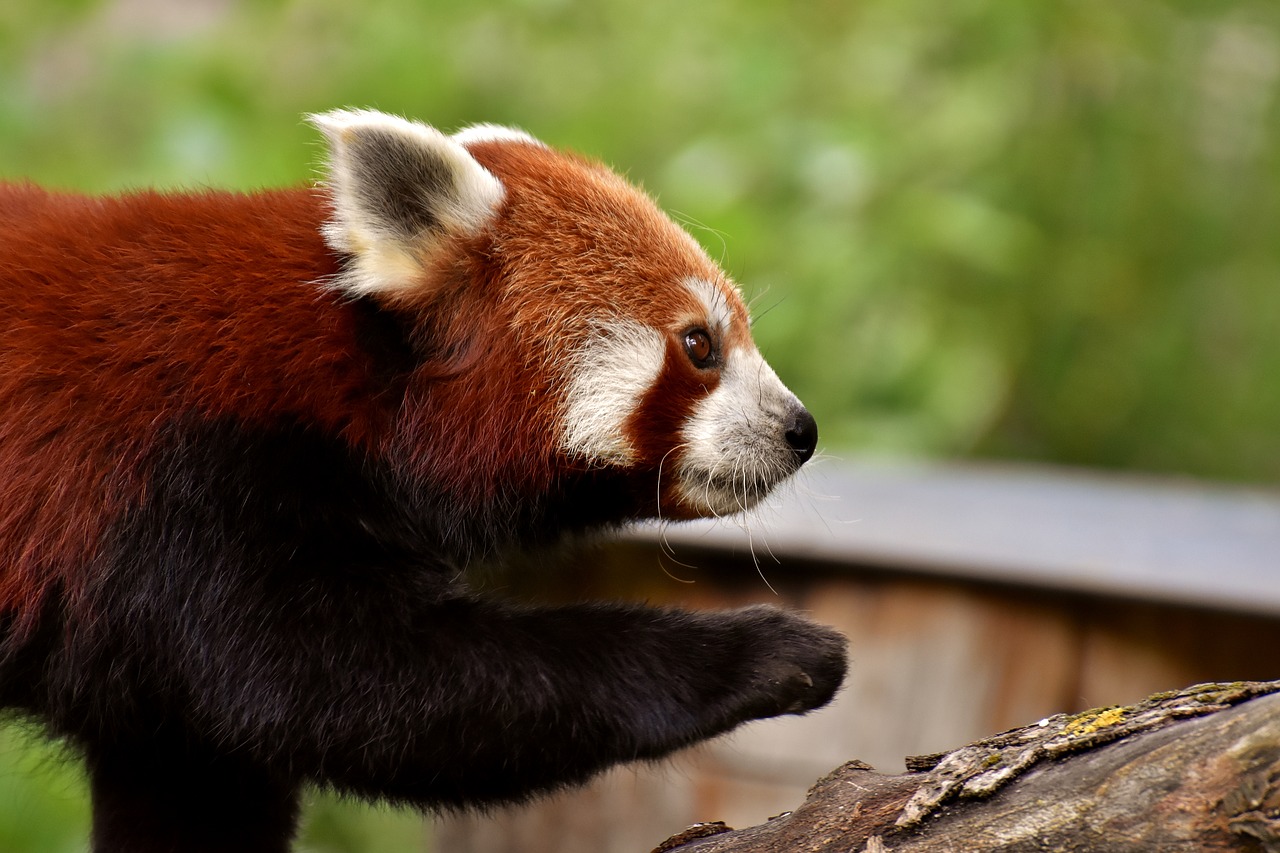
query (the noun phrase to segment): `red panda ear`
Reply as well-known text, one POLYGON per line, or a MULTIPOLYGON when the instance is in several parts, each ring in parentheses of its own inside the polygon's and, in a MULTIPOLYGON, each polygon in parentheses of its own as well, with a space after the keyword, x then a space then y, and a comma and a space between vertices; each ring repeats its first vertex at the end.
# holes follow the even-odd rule
POLYGON ((477 234, 493 216, 505 197, 503 185, 477 162, 459 142, 426 125, 373 111, 338 110, 308 117, 324 135, 329 146, 328 181, 335 212, 322 231, 331 248, 351 258, 337 285, 352 295, 410 296, 429 285, 423 278, 427 260, 450 236, 477 234))

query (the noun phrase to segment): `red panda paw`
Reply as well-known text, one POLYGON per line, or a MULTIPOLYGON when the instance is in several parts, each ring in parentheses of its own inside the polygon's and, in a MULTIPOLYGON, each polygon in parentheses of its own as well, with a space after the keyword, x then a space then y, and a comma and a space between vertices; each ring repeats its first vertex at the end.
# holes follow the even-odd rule
POLYGON ((744 657, 745 670, 735 710, 738 722, 787 714, 803 714, 821 707, 831 701, 843 682, 847 665, 846 638, 838 632, 783 610, 769 606, 754 606, 732 614, 748 636, 749 654, 744 657))

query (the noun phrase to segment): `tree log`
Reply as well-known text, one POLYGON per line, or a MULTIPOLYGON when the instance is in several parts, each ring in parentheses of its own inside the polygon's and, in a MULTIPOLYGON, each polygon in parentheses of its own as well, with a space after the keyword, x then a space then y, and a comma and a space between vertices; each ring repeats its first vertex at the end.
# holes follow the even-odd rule
POLYGON ((1074 715, 1061 714, 943 754, 909 758, 905 775, 886 775, 853 760, 817 782, 801 806, 764 824, 736 831, 721 824, 700 824, 664 842, 653 853, 942 853, 946 851, 1111 851, 1243 851, 1280 853, 1280 681, 1198 685, 1175 693, 1158 694, 1135 706, 1097 709, 1074 715))

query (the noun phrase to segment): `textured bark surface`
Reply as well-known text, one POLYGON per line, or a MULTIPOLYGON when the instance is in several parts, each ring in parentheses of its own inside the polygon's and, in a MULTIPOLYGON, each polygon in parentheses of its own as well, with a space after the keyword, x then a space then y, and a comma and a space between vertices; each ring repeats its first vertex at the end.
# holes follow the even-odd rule
POLYGON ((736 831, 717 824, 701 824, 662 843, 654 853, 850 853, 974 851, 1246 851, 1280 853, 1280 681, 1198 685, 1175 693, 1158 694, 1139 704, 1051 717, 944 754, 908 758, 906 775, 885 775, 853 760, 817 782, 799 808, 764 824, 736 831))

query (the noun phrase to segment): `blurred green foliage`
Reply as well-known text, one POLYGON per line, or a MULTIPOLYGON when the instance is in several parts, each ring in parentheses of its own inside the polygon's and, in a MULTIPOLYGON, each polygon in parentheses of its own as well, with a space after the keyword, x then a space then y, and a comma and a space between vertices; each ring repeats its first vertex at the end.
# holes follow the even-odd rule
MULTIPOLYGON (((378 107, 450 128, 474 121, 509 123, 621 166, 689 226, 753 296, 760 347, 819 418, 827 451, 998 456, 1274 483, 1280 474, 1280 5, 1271 0, 1074 0, 1033 4, 988 0, 811 0, 799 4, 718 0, 570 0, 302 2, 257 0, 11 0, 0 8, 0 175, 99 192, 146 185, 255 187, 310 180, 320 151, 301 114, 341 105, 378 107)), ((80 819, 80 807, 50 807, 51 825, 80 819)), ((54 834, 43 850, 66 849, 54 834)))
MULTIPOLYGON (((89 816, 88 787, 75 757, 60 745, 45 741, 36 727, 17 722, 0 726, 0 853, 85 853, 88 849, 89 816)), ((429 828, 422 818, 413 812, 382 805, 361 805, 327 792, 310 791, 304 809, 304 821, 297 846, 300 853, 406 853, 429 850, 429 828)))
POLYGON ((9 853, 78 853, 87 849, 88 804, 86 783, 73 759, 60 748, 42 741, 37 730, 21 725, 11 724, 0 728, 0 850, 9 853))

